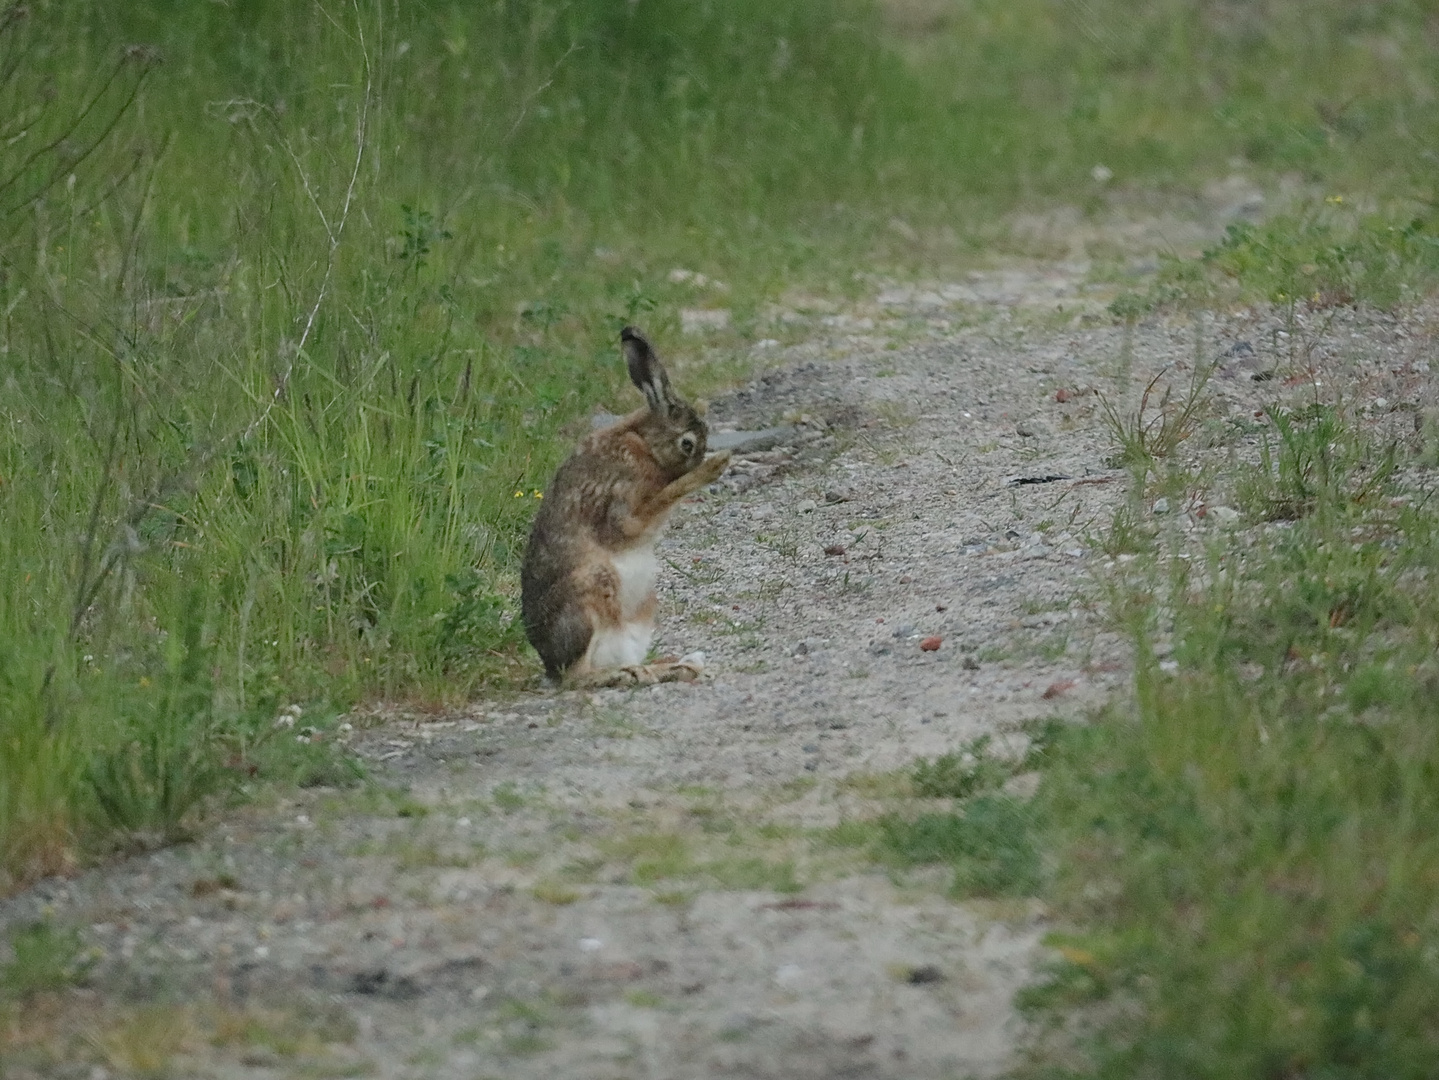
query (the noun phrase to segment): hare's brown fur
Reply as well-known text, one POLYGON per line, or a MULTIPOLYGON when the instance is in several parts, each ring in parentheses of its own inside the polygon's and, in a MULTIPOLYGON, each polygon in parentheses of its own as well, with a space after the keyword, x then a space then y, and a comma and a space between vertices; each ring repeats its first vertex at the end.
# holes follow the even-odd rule
POLYGON ((676 502, 719 476, 728 460, 728 453, 704 461, 707 429, 697 410, 673 394, 662 366, 643 336, 627 326, 620 336, 632 379, 647 398, 648 406, 587 437, 557 471, 534 522, 522 571, 522 610, 527 636, 542 658, 549 678, 584 675, 595 669, 642 664, 652 634, 658 566, 652 548, 676 502))

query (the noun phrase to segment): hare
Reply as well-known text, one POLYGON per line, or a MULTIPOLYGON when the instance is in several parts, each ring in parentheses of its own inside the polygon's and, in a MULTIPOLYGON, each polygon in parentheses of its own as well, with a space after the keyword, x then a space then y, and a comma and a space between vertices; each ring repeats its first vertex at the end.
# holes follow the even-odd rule
POLYGON ((621 330, 620 341, 632 383, 643 393, 647 406, 588 436, 556 472, 533 524, 522 570, 522 614, 527 637, 541 657, 550 681, 649 682, 697 676, 697 665, 682 662, 644 666, 654 629, 658 564, 653 548, 676 502, 720 477, 730 459, 727 451, 706 459, 707 427, 697 410, 674 393, 666 372, 648 341, 633 326, 621 330))

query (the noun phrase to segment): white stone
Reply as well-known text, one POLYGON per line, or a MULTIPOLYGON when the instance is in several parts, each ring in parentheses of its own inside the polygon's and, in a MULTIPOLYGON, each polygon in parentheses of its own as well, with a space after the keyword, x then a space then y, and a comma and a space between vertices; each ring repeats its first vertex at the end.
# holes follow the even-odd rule
POLYGON ((713 332, 723 331, 729 328, 732 314, 726 309, 687 309, 680 310, 680 315, 682 332, 687 335, 700 335, 713 332))

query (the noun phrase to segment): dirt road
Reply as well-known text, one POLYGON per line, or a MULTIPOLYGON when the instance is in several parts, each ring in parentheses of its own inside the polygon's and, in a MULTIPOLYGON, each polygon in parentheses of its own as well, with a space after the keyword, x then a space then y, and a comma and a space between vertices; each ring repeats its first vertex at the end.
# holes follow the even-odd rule
POLYGON ((86 986, 31 1014, 34 1040, 8 1075, 258 1077, 363 1075, 436 1078, 954 1077, 995 1075, 1009 1062, 1018 1032, 1010 997, 1032 971, 1044 926, 1036 901, 954 903, 941 874, 886 869, 831 839, 835 827, 891 808, 895 771, 987 732, 1016 753, 1028 718, 1075 714, 1125 684, 1125 657, 1086 604, 1089 569, 1105 559, 1089 540, 1126 496, 1092 390, 1194 356, 1187 326, 1141 328, 1128 372, 1122 328, 1076 318, 1098 306, 1077 265, 1014 269, 929 288, 884 286, 851 310, 803 310, 813 338, 782 352, 762 379, 711 407, 716 430, 781 428, 746 451, 722 483, 680 507, 665 541, 660 651, 706 653, 709 682, 585 693, 532 691, 451 714, 356 720, 352 748, 368 761, 372 782, 348 791, 312 790, 218 823, 197 842, 48 883, 0 906, 4 923, 45 916, 80 931, 96 962, 86 986))

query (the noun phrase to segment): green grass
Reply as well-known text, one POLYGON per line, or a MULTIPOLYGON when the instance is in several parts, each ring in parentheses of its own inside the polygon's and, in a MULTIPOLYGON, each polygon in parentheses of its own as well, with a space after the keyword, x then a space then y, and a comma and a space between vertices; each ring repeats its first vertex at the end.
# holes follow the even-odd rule
POLYGON ((922 759, 911 768, 910 778, 914 794, 926 798, 966 798, 999 787, 1014 771, 1013 766, 992 756, 989 751, 993 736, 985 734, 967 742, 960 751, 945 754, 933 759, 922 759))
POLYGON ((1433 483, 1430 447, 1384 443, 1339 405, 1322 403, 1294 412, 1271 408, 1262 458, 1228 477, 1251 524, 1240 534, 1216 529, 1202 558, 1169 533, 1116 590, 1112 614, 1131 636, 1139 657, 1134 700, 1109 707, 1088 724, 1053 727, 1039 755, 1045 774, 1035 805, 1058 869, 1048 895, 1060 927, 1055 965, 1024 998, 1039 1025, 1069 1017, 1057 1056, 1039 1050, 1034 1075, 1126 1077, 1418 1077, 1432 1075, 1439 1044, 1434 1002, 1439 1001, 1439 786, 1438 608, 1431 578, 1439 562, 1439 514, 1423 492, 1433 483), (1160 664, 1149 650, 1161 609, 1172 616, 1172 653, 1160 664))
MULTIPOLYGON (((39 3, 0 13, 0 682, 0 892, 122 844, 149 844, 186 836, 206 810, 267 781, 344 782, 327 737, 336 712, 364 695, 460 695, 534 674, 514 621, 515 561, 539 491, 596 404, 620 410, 632 403, 613 345, 621 322, 644 322, 693 393, 746 369, 745 345, 767 333, 766 305, 791 288, 842 294, 860 288, 851 270, 921 271, 1003 239, 1002 212, 1058 199, 1091 211, 1145 192, 1183 195, 1242 156, 1262 177, 1295 171, 1338 192, 1365 190, 1403 239, 1340 223, 1273 283, 1252 266, 1269 233, 1237 234, 1210 262, 1260 291, 1314 275, 1371 289, 1376 255, 1429 253, 1431 228, 1411 225, 1431 191, 1436 63, 1423 4, 1179 4, 829 0, 388 6, 376 3, 39 3), (682 306, 726 306, 734 319, 703 356, 677 334, 682 306), (677 267, 727 282, 727 293, 669 279, 677 267), (275 726, 292 703, 305 705, 306 723, 275 726)), ((1390 275, 1393 297, 1420 286, 1390 275)))
POLYGON ((95 959, 83 949, 77 932, 68 929, 58 930, 47 921, 12 927, 8 942, 12 959, 0 966, 0 999, 23 999, 40 992, 64 989, 82 981, 86 971, 95 959))
POLYGON ((1195 259, 1166 258, 1154 280, 1141 292, 1125 292, 1111 304, 1111 313, 1128 319, 1157 309, 1210 307, 1243 302, 1272 303, 1292 315, 1298 310, 1323 310, 1360 302, 1389 311, 1427 295, 1439 282, 1439 217, 1434 213, 1435 191, 1416 187, 1409 197, 1386 202, 1383 211, 1360 210, 1339 195, 1277 214, 1258 225, 1239 223, 1230 225, 1223 240, 1195 259))

